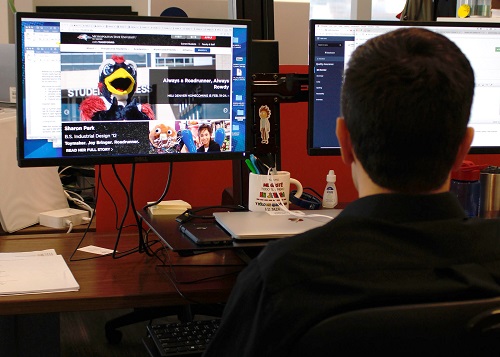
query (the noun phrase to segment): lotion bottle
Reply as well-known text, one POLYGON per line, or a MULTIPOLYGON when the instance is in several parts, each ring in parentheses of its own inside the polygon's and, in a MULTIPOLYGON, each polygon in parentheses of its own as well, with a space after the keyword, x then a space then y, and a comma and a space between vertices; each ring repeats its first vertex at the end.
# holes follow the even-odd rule
POLYGON ((338 197, 336 188, 335 184, 336 180, 336 176, 334 170, 330 170, 326 178, 327 183, 324 191, 322 204, 323 208, 333 208, 337 205, 338 201, 338 197))

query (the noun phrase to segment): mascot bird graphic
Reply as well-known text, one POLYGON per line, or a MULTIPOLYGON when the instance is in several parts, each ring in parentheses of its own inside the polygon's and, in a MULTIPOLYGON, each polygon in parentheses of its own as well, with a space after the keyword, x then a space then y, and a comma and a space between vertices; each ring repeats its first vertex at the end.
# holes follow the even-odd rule
POLYGON ((153 111, 150 105, 146 103, 140 105, 133 96, 137 87, 137 67, 134 61, 129 60, 125 60, 123 56, 113 55, 111 59, 107 59, 99 66, 99 81, 98 86, 101 96, 90 96, 83 100, 80 106, 80 119, 84 121, 106 121, 129 120, 146 120, 155 119, 153 111))

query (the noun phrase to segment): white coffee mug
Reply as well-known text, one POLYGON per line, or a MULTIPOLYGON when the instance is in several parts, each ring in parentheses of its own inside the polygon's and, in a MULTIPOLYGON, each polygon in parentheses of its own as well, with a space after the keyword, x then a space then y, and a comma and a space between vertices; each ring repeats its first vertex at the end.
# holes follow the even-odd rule
POLYGON ((288 208, 289 206, 290 184, 296 186, 296 192, 294 196, 300 198, 303 191, 303 187, 299 181, 290 177, 290 172, 284 171, 278 171, 276 174, 262 175, 250 173, 249 180, 249 196, 248 205, 250 211, 280 211, 284 207, 288 208))

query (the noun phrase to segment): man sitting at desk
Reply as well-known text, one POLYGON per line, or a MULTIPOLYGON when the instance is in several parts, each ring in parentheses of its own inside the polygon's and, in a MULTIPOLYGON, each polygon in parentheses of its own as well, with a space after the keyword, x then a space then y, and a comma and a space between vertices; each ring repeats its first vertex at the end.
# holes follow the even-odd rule
POLYGON ((336 219, 322 227, 268 245, 240 275, 225 308, 220 328, 204 356, 287 356, 296 340, 310 327, 327 317, 345 311, 368 307, 424 302, 459 300, 500 296, 500 220, 468 219, 456 198, 449 193, 450 171, 459 167, 467 153, 473 137, 473 129, 467 128, 474 89, 474 76, 469 62, 457 46, 445 37, 424 29, 404 28, 369 40, 355 51, 346 70, 341 100, 343 117, 337 119, 337 135, 341 145, 343 162, 351 166, 353 179, 360 198, 348 205, 336 219))

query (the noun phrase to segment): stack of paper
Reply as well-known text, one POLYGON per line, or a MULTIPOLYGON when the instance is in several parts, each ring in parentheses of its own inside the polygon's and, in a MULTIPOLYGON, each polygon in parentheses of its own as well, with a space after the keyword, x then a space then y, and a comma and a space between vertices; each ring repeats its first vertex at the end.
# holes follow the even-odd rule
POLYGON ((9 295, 32 294, 58 292, 79 291, 79 285, 72 274, 62 256, 56 254, 54 250, 49 250, 28 252, 12 253, 0 253, 0 295, 9 295))
POLYGON ((191 205, 186 202, 182 200, 171 200, 169 201, 162 201, 156 205, 148 207, 150 214, 155 215, 168 215, 177 216, 181 214, 187 210, 187 209, 191 209, 191 205))

